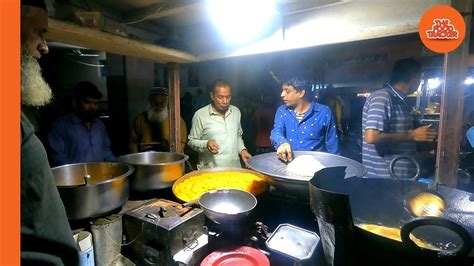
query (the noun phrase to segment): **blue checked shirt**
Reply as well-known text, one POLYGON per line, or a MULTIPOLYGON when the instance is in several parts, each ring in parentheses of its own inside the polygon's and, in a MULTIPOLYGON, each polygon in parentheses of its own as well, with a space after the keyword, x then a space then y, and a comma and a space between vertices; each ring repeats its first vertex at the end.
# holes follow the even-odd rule
POLYGON ((295 110, 283 105, 278 108, 275 116, 274 125, 270 138, 273 145, 276 150, 282 143, 289 143, 294 151, 322 151, 337 154, 339 153, 339 146, 336 127, 334 121, 331 111, 327 106, 317 103, 313 101, 309 109, 305 113, 300 123, 296 117, 295 110))

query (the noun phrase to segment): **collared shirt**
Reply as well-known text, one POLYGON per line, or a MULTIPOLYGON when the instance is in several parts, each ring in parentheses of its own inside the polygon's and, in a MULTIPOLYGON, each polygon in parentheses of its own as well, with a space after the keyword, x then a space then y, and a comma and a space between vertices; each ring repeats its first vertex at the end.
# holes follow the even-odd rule
MULTIPOLYGON (((416 151, 416 144, 413 142, 389 143, 383 144, 368 144, 365 140, 365 131, 368 129, 375 129, 382 132, 391 133, 395 133, 408 132, 413 130, 413 122, 409 108, 406 103, 406 95, 387 84, 384 88, 371 94, 367 100, 363 108, 362 133, 363 138, 362 157, 363 165, 368 169, 367 177, 391 178, 389 170, 390 161, 395 157, 401 155, 413 155, 416 151)), ((401 160, 396 163, 395 172, 397 176, 406 177, 414 176, 414 171, 413 166, 409 161, 401 160)))
POLYGON ((472 148, 474 148, 474 127, 470 127, 467 131, 466 136, 472 148))
POLYGON ((50 157, 53 165, 60 165, 76 163, 108 161, 115 161, 116 159, 111 150, 110 145, 110 141, 105 126, 102 121, 96 118, 92 121, 90 129, 86 127, 77 115, 72 113, 59 118, 53 123, 52 128, 48 136, 48 139, 51 152, 50 157))
POLYGON ((196 111, 193 117, 191 130, 188 139, 188 145, 194 150, 199 153, 199 160, 198 169, 218 167, 241 167, 239 156, 240 152, 246 148, 242 138, 243 131, 241 125, 241 114, 238 108, 231 105, 223 117, 212 109, 210 104, 196 111), (214 155, 209 152, 207 148, 207 144, 208 140, 214 140, 219 147, 218 153, 214 155))
MULTIPOLYGON (((153 123, 149 120, 147 116, 147 112, 143 112, 135 119, 130 137, 130 152, 132 153, 141 152, 149 150, 162 151, 169 151, 170 134, 169 125, 169 116, 163 121, 159 123, 153 123)), ((182 150, 187 142, 187 132, 186 125, 183 119, 180 117, 180 128, 181 144, 182 150)))
POLYGON ((310 108, 305 113, 302 120, 298 121, 295 110, 284 105, 278 107, 275 117, 274 126, 270 138, 276 150, 282 143, 289 143, 294 151, 323 151, 335 154, 339 154, 339 146, 337 132, 331 111, 327 106, 312 101, 310 108))

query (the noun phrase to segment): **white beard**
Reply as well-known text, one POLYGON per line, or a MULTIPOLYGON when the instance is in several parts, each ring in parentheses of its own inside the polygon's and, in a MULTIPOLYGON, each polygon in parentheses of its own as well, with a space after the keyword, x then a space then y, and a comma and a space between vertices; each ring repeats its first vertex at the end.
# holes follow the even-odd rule
POLYGON ((52 97, 52 92, 50 87, 43 78, 41 73, 41 69, 39 64, 35 58, 26 50, 22 48, 21 53, 21 82, 20 86, 21 90, 21 104, 36 107, 44 106, 51 101, 52 97))
POLYGON ((160 109, 150 108, 147 111, 147 116, 150 122, 151 121, 153 123, 162 123, 168 116, 168 109, 166 108, 159 110, 160 109))

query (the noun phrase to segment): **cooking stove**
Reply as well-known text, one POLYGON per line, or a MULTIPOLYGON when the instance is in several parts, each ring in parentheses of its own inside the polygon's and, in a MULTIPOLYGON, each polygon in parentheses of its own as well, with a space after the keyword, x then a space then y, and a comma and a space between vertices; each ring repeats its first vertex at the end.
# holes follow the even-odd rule
POLYGON ((263 223, 256 220, 262 218, 270 218, 265 216, 266 212, 255 212, 241 223, 220 225, 213 222, 205 217, 203 212, 200 208, 184 207, 179 203, 163 199, 153 199, 146 202, 124 213, 123 217, 125 242, 124 254, 139 265, 179 265, 173 257, 178 253, 192 250, 189 261, 181 265, 198 265, 209 254, 220 249, 229 249, 244 246, 248 246, 258 249, 270 259, 272 265, 292 265, 295 261, 269 251, 264 242, 271 236, 269 228, 263 223))

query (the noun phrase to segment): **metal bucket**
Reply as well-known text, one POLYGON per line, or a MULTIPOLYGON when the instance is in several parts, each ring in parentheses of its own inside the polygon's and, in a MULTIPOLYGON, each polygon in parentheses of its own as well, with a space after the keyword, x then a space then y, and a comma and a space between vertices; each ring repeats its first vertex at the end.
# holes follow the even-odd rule
POLYGON ((185 163, 189 157, 184 154, 168 152, 144 152, 131 154, 118 157, 118 161, 131 165, 135 167, 135 172, 130 177, 130 190, 138 192, 144 192, 171 187, 175 181, 185 173, 185 163))

